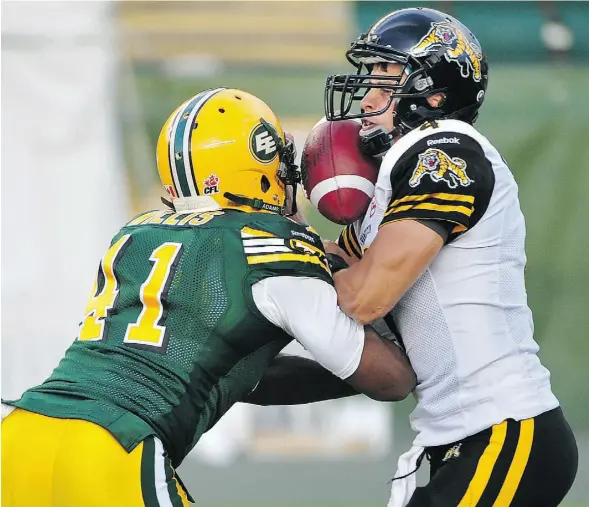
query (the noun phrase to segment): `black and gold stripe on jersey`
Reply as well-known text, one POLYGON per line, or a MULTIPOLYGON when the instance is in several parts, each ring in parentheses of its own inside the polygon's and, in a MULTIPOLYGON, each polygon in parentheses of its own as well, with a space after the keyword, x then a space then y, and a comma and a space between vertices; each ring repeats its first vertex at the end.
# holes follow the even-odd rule
POLYGON ((320 248, 303 239, 291 237, 285 238, 269 232, 244 226, 241 231, 242 242, 247 262, 250 265, 268 264, 266 265, 288 264, 293 266, 311 264, 318 266, 328 274, 330 273, 324 251, 320 248))
POLYGON ((386 211, 380 226, 393 221, 407 219, 425 219, 444 220, 457 224, 453 232, 459 232, 468 228, 471 216, 475 210, 475 197, 472 195, 447 193, 443 192, 436 192, 427 194, 413 195, 408 195, 392 201, 386 211))
POLYGON ((341 232, 338 238, 337 243, 348 255, 357 257, 359 260, 362 256, 362 250, 359 244, 354 228, 353 224, 349 224, 341 232))

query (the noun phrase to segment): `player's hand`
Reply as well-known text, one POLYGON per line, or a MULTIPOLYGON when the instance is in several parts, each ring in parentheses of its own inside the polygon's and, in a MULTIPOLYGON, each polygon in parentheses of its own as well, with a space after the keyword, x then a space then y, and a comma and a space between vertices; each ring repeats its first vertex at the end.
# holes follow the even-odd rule
POLYGON ((326 254, 334 254, 342 258, 349 266, 359 261, 357 258, 349 255, 334 241, 322 239, 322 240, 326 254))
POLYGON ((324 238, 323 242, 324 248, 326 253, 331 253, 342 256, 347 255, 343 249, 335 242, 330 240, 325 240, 324 238))

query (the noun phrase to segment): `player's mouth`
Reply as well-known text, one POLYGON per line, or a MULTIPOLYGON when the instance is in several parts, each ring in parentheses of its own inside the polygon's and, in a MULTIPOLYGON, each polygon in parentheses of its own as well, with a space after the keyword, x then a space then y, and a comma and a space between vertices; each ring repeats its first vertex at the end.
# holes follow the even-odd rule
POLYGON ((377 126, 379 126, 377 124, 365 118, 362 119, 361 127, 361 131, 368 131, 372 129, 377 126))

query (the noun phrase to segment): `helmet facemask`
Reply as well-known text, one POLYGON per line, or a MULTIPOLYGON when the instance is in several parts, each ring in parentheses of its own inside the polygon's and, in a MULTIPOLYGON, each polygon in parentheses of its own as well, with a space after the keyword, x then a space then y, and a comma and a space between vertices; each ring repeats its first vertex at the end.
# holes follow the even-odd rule
POLYGON ((427 103, 427 98, 434 93, 445 91, 433 88, 433 81, 428 73, 427 62, 422 62, 410 54, 396 51, 366 40, 367 35, 363 35, 346 54, 347 59, 356 69, 356 74, 341 74, 328 77, 325 88, 325 113, 328 120, 334 121, 348 119, 368 118, 386 113, 394 103, 393 120, 393 129, 390 133, 383 127, 377 127, 360 135, 360 147, 365 154, 372 156, 380 156, 387 152, 396 138, 405 134, 423 122, 425 117, 435 118, 439 114, 427 103), (358 105, 371 88, 383 88, 391 91, 390 97, 383 107, 375 111, 365 111, 353 112, 353 106, 358 105), (387 64, 391 63, 401 65, 399 72, 394 75, 372 74, 375 65, 380 63, 387 64), (413 112, 418 112, 413 122, 413 112))
MULTIPOLYGON (((412 55, 381 46, 374 42, 367 42, 368 35, 363 35, 346 53, 346 58, 356 69, 356 74, 341 74, 329 76, 326 83, 324 99, 326 118, 331 121, 365 118, 381 115, 387 111, 394 100, 399 100, 404 98, 425 99, 430 95, 439 91, 433 88, 433 80, 428 74, 427 61, 423 63, 412 55), (355 113, 351 111, 355 103, 361 101, 371 88, 384 88, 392 91, 390 98, 386 105, 379 110, 371 112, 362 111, 355 113), (403 67, 397 75, 373 75, 372 71, 376 63, 399 64, 403 67)), ((439 51, 443 54, 444 48, 439 51)))
POLYGON ((296 152, 296 148, 292 140, 285 137, 285 142, 273 126, 260 117, 260 121, 270 133, 277 146, 279 161, 279 165, 277 173, 278 178, 285 187, 285 200, 282 212, 283 216, 291 216, 297 213, 297 208, 296 195, 298 185, 301 181, 301 173, 300 168, 295 164, 296 152))
POLYGON ((385 114, 394 103, 394 129, 387 133, 383 127, 378 127, 361 135, 361 147, 366 154, 374 156, 382 155, 391 147, 394 138, 405 134, 428 118, 434 119, 441 114, 428 104, 427 98, 433 94, 445 91, 445 88, 434 88, 434 82, 428 71, 429 65, 439 61, 443 54, 444 48, 421 61, 410 54, 379 45, 377 40, 369 35, 362 35, 346 54, 347 59, 356 69, 356 74, 341 74, 328 77, 326 84, 324 101, 326 118, 331 121, 368 118, 385 114), (361 101, 371 88, 383 88, 392 91, 386 105, 378 110, 369 112, 362 110, 355 112, 351 109, 361 101), (397 75, 372 75, 374 67, 377 63, 402 65, 397 75))

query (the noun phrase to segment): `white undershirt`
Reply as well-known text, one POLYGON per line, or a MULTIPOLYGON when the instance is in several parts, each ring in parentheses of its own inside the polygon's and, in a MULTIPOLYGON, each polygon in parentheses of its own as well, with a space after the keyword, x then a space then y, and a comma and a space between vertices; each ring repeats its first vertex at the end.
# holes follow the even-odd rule
POLYGON ((280 276, 265 279, 252 285, 253 298, 258 309, 268 320, 285 331, 294 338, 324 367, 340 378, 345 379, 354 373, 359 365, 364 345, 364 331, 362 326, 342 312, 337 303, 337 295, 335 289, 327 283, 317 278, 280 276))

